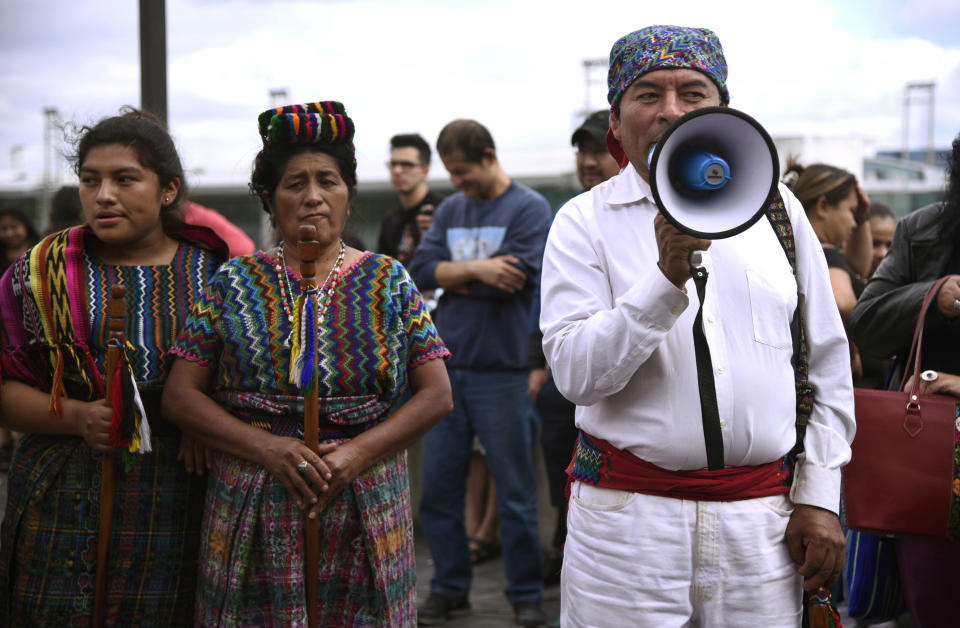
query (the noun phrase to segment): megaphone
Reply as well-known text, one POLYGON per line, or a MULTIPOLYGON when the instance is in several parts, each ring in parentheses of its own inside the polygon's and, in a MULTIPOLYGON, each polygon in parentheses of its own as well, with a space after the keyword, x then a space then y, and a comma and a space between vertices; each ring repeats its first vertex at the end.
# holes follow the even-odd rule
POLYGON ((681 231, 693 236, 711 240, 730 237, 746 230, 763 216, 776 189, 779 176, 779 159, 772 139, 760 124, 743 112, 727 107, 708 107, 694 110, 677 119, 664 133, 650 154, 649 165, 651 190, 656 204, 667 220, 681 231))

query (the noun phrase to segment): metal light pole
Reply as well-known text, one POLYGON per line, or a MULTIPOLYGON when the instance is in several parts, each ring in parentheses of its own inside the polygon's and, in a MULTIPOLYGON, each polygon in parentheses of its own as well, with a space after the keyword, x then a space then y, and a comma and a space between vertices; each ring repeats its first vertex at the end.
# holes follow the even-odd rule
POLYGON ((60 167, 59 152, 56 140, 57 133, 62 129, 62 124, 59 110, 54 107, 47 107, 43 109, 44 119, 44 154, 43 175, 40 201, 34 217, 35 224, 45 224, 46 217, 54 188, 60 180, 60 167))
POLYGON ((141 78, 141 107, 155 115, 167 125, 167 98, 165 12, 165 0, 139 0, 139 11, 141 78))
POLYGON ((606 74, 608 63, 607 58, 589 58, 582 60, 584 78, 585 84, 583 109, 579 113, 582 118, 588 117, 593 110, 592 99, 592 89, 594 85, 606 85, 606 74))
POLYGON ((909 159, 909 134, 910 108, 911 104, 924 104, 922 100, 918 102, 911 97, 915 94, 926 98, 927 112, 927 148, 926 162, 930 165, 935 164, 934 133, 934 108, 935 82, 908 82, 904 89, 903 112, 903 140, 902 159, 909 159))

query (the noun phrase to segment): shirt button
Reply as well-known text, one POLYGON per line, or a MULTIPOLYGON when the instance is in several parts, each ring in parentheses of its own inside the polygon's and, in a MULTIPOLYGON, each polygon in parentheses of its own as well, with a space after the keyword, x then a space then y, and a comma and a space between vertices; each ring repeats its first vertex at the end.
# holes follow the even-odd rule
POLYGON ((726 421, 721 420, 720 422, 720 426, 723 428, 725 428, 727 424, 726 421))
POLYGON ((678 306, 674 306, 671 311, 674 315, 678 316, 682 313, 683 309, 682 307, 678 306))
POLYGON ((724 373, 724 369, 722 366, 716 368, 716 372, 719 374, 723 374, 724 373))
POLYGON ((714 323, 715 321, 715 319, 713 315, 709 315, 707 318, 707 319, 709 323, 714 323))

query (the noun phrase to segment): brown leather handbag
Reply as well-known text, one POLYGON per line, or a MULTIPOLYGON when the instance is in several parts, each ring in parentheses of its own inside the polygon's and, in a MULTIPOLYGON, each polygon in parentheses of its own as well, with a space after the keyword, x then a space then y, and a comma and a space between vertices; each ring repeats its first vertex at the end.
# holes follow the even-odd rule
POLYGON ((905 534, 944 538, 952 538, 951 526, 956 468, 958 417, 957 400, 950 396, 935 394, 918 394, 924 321, 929 307, 946 277, 937 281, 926 295, 918 319, 900 390, 879 390, 855 389, 855 415, 857 426, 850 463, 843 469, 843 496, 847 527, 874 532, 905 534), (911 392, 901 391, 912 374, 914 378, 911 392))

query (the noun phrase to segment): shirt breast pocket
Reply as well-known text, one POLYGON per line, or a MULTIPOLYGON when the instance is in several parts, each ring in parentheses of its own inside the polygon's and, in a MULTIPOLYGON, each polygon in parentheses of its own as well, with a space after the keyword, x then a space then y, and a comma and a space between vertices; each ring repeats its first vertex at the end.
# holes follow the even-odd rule
POLYGON ((790 325, 797 303, 797 284, 792 274, 781 274, 773 277, 761 274, 755 270, 747 269, 746 276, 749 289, 751 317, 753 326, 754 340, 758 343, 778 349, 792 349, 792 340, 790 325))

